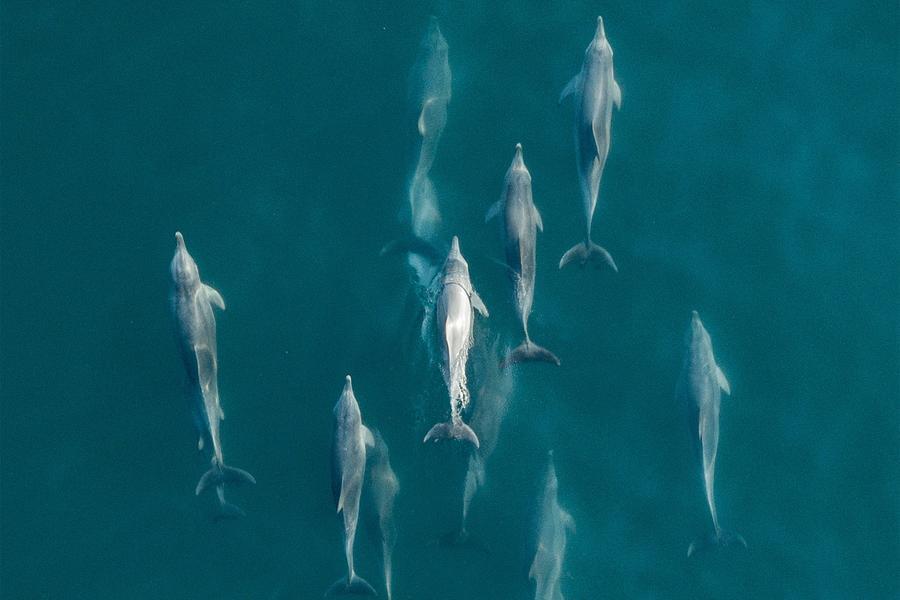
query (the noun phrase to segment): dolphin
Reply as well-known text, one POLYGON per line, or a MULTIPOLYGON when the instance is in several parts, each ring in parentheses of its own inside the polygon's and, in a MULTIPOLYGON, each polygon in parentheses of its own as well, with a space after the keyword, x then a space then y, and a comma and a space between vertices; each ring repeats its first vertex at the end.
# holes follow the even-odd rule
POLYGON ((224 483, 256 483, 255 478, 248 472, 225 465, 220 440, 220 423, 224 416, 220 403, 217 384, 217 363, 216 324, 212 306, 225 310, 225 303, 220 293, 200 280, 198 267, 186 247, 184 239, 180 232, 175 232, 176 250, 170 266, 172 285, 170 300, 181 354, 188 376, 192 399, 192 414, 198 434, 198 447, 201 451, 207 448, 211 455, 211 467, 200 479, 194 492, 198 495, 209 488, 215 487, 219 503, 220 517, 235 517, 244 515, 243 511, 225 500, 224 483))
POLYGON ((574 95, 575 114, 574 129, 576 155, 585 219, 585 238, 566 252, 560 260, 559 269, 576 260, 583 265, 589 260, 604 262, 617 272, 617 267, 609 252, 591 241, 591 225, 598 198, 600 183, 609 150, 612 107, 621 105, 621 91, 614 77, 613 64, 613 51, 606 37, 602 17, 598 17, 595 36, 586 50, 581 71, 570 80, 560 95, 560 102, 569 95, 574 95))
POLYGON ((375 443, 373 434, 362 422, 359 406, 353 391, 351 376, 347 375, 342 393, 333 409, 334 421, 332 453, 332 490, 338 513, 343 513, 345 544, 345 553, 348 569, 348 577, 337 580, 326 592, 326 596, 351 593, 377 595, 373 587, 365 580, 354 573, 353 549, 359 513, 360 500, 365 476, 367 447, 372 448, 375 443))
POLYGON ((504 242, 507 265, 514 284, 514 298, 518 315, 521 320, 525 339, 520 345, 509 353, 502 363, 504 367, 514 363, 529 361, 544 361, 559 365, 560 361, 552 352, 532 342, 528 332, 528 321, 533 305, 536 266, 535 261, 537 229, 543 230, 542 219, 533 202, 531 182, 531 176, 524 162, 522 146, 519 142, 515 148, 515 154, 505 177, 504 188, 500 199, 490 207, 485 217, 486 222, 502 214, 501 227, 504 242))
POLYGON ((564 600, 559 586, 566 549, 568 533, 575 533, 575 523, 572 517, 558 502, 558 482, 551 450, 548 460, 548 464, 540 510, 536 552, 528 574, 529 579, 534 579, 536 584, 535 600, 564 600))
POLYGON ((435 424, 428 432, 423 441, 436 440, 444 438, 463 439, 478 447, 479 443, 477 435, 462 419, 462 412, 469 404, 469 394, 466 378, 466 364, 473 337, 474 311, 478 310, 484 317, 488 316, 487 308, 473 287, 469 275, 468 264, 460 251, 458 237, 453 236, 451 247, 440 274, 440 289, 437 299, 436 315, 442 353, 442 370, 450 399, 450 422, 435 424))
POLYGON ((369 468, 369 488, 377 516, 378 522, 378 536, 381 540, 386 593, 388 600, 392 597, 392 555, 397 536, 397 529, 394 517, 394 505, 399 489, 399 482, 396 475, 391 466, 388 446, 378 431, 374 431, 374 449, 369 468))
POLYGON ((416 175, 427 175, 433 163, 439 141, 447 120, 447 107, 451 99, 451 73, 448 58, 448 45, 440 29, 438 19, 432 16, 420 44, 417 60, 410 73, 409 82, 409 97, 411 105, 417 110, 417 130, 420 138, 418 156, 415 171, 416 175))
POLYGON ((691 437, 702 463, 706 497, 714 528, 714 534, 696 540, 689 545, 688 558, 699 550, 708 547, 726 545, 736 542, 746 547, 746 542, 740 534, 726 532, 719 526, 714 496, 715 463, 719 438, 719 417, 722 391, 730 395, 730 385, 715 359, 710 338, 696 311, 692 311, 691 322, 686 333, 685 344, 686 348, 682 371, 676 390, 677 399, 687 410, 691 437))

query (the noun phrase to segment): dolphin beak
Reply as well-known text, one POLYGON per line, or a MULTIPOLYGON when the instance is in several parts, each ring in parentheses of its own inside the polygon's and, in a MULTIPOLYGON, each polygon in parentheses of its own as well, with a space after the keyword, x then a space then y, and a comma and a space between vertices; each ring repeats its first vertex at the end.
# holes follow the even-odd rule
POLYGON ((450 255, 461 255, 459 244, 458 236, 453 236, 451 243, 450 255))
POLYGON ((352 392, 352 380, 350 374, 346 375, 345 380, 344 392, 352 392))
POLYGON ((603 39, 606 37, 605 34, 604 24, 602 16, 598 16, 597 21, 597 25, 595 35, 595 37, 599 39, 603 39))
POLYGON ((176 248, 179 250, 185 250, 186 246, 182 235, 179 231, 175 233, 176 244, 176 248))

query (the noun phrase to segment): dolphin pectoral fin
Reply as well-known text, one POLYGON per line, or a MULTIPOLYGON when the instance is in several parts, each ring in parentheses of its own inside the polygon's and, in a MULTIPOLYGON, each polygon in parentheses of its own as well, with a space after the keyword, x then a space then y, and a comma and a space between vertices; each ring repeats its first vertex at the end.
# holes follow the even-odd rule
POLYGON ((203 289, 207 299, 210 304, 216 306, 222 310, 225 310, 226 306, 223 298, 219 292, 207 284, 203 284, 203 289))
POLYGON ((621 108, 622 93, 619 84, 613 78, 611 88, 611 94, 612 100, 614 104, 617 108, 621 108))
POLYGON ((491 205, 488 210, 485 217, 485 221, 486 223, 499 215, 502 208, 502 200, 498 200, 498 201, 491 205))
POLYGON ((364 444, 367 448, 374 448, 375 444, 375 440, 374 436, 372 432, 369 428, 364 425, 361 425, 361 430, 363 438, 364 444))
POLYGON ((474 289, 472 291, 471 300, 472 306, 484 317, 489 317, 489 313, 485 305, 480 297, 474 289))
POLYGON ((727 395, 731 396, 730 384, 719 366, 716 367, 717 371, 716 372, 717 382, 719 386, 727 395))
POLYGON ((536 226, 542 233, 544 229, 541 215, 536 207, 533 207, 533 215, 536 226))
POLYGON ((578 86, 580 82, 580 73, 574 76, 567 84, 563 89, 559 97, 559 104, 568 96, 574 93, 578 86))

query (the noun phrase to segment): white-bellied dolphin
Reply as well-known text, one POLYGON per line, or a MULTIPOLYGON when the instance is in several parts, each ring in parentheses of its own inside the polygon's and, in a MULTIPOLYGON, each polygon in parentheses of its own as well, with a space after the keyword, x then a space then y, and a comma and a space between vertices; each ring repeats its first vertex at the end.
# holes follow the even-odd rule
POLYGON ((331 480, 332 490, 338 513, 342 513, 344 525, 345 553, 348 570, 348 577, 339 579, 326 592, 326 596, 351 593, 377 595, 374 589, 368 582, 357 575, 354 570, 353 550, 358 520, 361 495, 365 476, 367 447, 373 447, 375 442, 372 433, 362 422, 359 406, 353 391, 351 376, 347 375, 342 393, 333 409, 334 419, 331 480))
POLYGON ((529 361, 543 361, 559 365, 560 361, 552 352, 532 342, 528 330, 528 321, 533 304, 536 269, 536 247, 537 229, 543 230, 542 219, 533 201, 531 176, 524 162, 522 144, 516 144, 515 154, 505 176, 504 187, 500 198, 487 212, 486 221, 496 217, 500 217, 507 266, 513 282, 514 300, 524 333, 524 341, 509 353, 502 363, 504 367, 514 363, 529 361))
POLYGON ((244 512, 224 499, 224 483, 255 483, 255 479, 248 472, 225 465, 220 440, 220 423, 224 416, 220 403, 217 382, 217 361, 216 324, 212 306, 225 310, 225 303, 219 292, 201 281, 197 265, 187 249, 182 234, 176 231, 176 250, 170 266, 172 280, 171 303, 181 355, 188 375, 190 391, 192 398, 192 414, 199 438, 198 449, 207 448, 210 454, 211 467, 200 479, 194 492, 198 495, 211 487, 216 488, 221 517, 243 516, 244 512))
POLYGON ((731 544, 736 542, 746 547, 746 542, 741 535, 724 531, 719 525, 714 494, 715 467, 719 438, 719 419, 722 391, 730 395, 730 385, 715 359, 710 337, 702 323, 697 311, 693 311, 685 339, 685 355, 681 374, 676 391, 677 400, 687 409, 690 432, 698 456, 701 460, 706 497, 715 532, 692 542, 688 549, 688 557, 706 547, 731 544))
POLYGON ((589 260, 608 264, 616 272, 617 266, 608 251, 591 241, 591 225, 597 202, 602 174, 609 151, 612 107, 621 105, 621 91, 614 77, 612 49, 606 37, 602 17, 598 17, 595 35, 585 53, 581 71, 566 85, 560 96, 560 103, 567 95, 574 95, 574 132, 577 163, 585 221, 585 238, 566 252, 560 260, 559 269, 574 261, 584 264, 589 260))
POLYGON ((442 354, 442 369, 450 400, 450 421, 433 425, 422 441, 445 439, 463 439, 479 447, 478 435, 462 420, 462 414, 470 399, 467 384, 466 368, 469 351, 473 338, 474 311, 478 310, 483 316, 488 317, 488 311, 472 285, 469 275, 468 264, 460 251, 458 238, 453 236, 451 246, 440 275, 440 289, 437 299, 436 313, 437 327, 442 354))
POLYGON ((573 517, 558 503, 558 482, 551 451, 548 458, 548 466, 541 500, 537 538, 537 549, 528 574, 529 578, 535 580, 536 585, 535 600, 563 600, 559 584, 562 573, 562 568, 565 558, 568 534, 575 532, 575 523, 573 517))

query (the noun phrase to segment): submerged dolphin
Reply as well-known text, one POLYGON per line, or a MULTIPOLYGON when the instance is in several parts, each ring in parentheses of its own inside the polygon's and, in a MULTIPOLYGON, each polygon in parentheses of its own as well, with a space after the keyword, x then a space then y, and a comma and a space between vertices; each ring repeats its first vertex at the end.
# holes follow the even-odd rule
POLYGON ((442 369, 450 400, 450 422, 435 424, 424 437, 424 442, 445 438, 465 439, 478 448, 479 442, 477 435, 462 419, 462 413, 469 403, 469 392, 467 386, 466 367, 473 336, 474 310, 478 310, 483 316, 488 317, 487 309, 470 282, 468 263, 460 252, 458 238, 454 236, 440 275, 440 291, 437 299, 436 316, 442 354, 442 369))
POLYGON ((224 418, 217 387, 217 363, 216 324, 212 306, 225 310, 224 300, 217 291, 200 280, 198 267, 188 251, 181 233, 176 231, 176 249, 170 268, 172 280, 171 307, 174 317, 181 354, 188 375, 192 398, 192 413, 199 437, 198 446, 200 450, 208 448, 211 455, 211 467, 199 480, 195 491, 197 495, 212 487, 216 488, 221 517, 243 516, 244 512, 224 499, 224 483, 255 483, 255 479, 248 472, 225 465, 220 440, 220 422, 224 418))
POLYGON ((571 515, 559 505, 557 496, 558 482, 551 452, 549 455, 547 472, 540 510, 536 553, 529 571, 529 579, 534 579, 536 584, 535 600, 563 600, 559 584, 562 573, 562 567, 565 557, 568 533, 575 533, 575 522, 571 515))
POLYGON ((397 530, 394 518, 394 505, 399 489, 399 482, 390 462, 389 450, 383 438, 378 431, 374 431, 374 449, 370 463, 369 482, 369 487, 378 521, 378 536, 381 540, 386 593, 388 600, 392 597, 392 555, 397 536, 397 530))
POLYGON ((420 139, 419 150, 415 172, 416 176, 427 175, 433 163, 439 141, 447 120, 447 107, 451 98, 451 73, 448 58, 448 45, 441 32, 437 18, 432 16, 425 34, 421 40, 418 57, 409 77, 409 95, 411 104, 418 110, 417 129, 420 139))
POLYGON ((542 219, 533 202, 531 176, 523 160, 522 144, 517 144, 514 157, 505 177, 504 189, 500 198, 487 212, 486 221, 500 215, 507 264, 514 283, 514 297, 517 311, 523 327, 524 341, 503 360, 503 366, 524 361, 542 361, 560 364, 559 359, 550 351, 532 342, 528 332, 528 321, 533 305, 536 265, 536 245, 537 229, 543 230, 542 219))
POLYGON ((702 464, 706 496, 714 528, 714 534, 699 539, 691 543, 688 550, 688 556, 705 547, 730 544, 736 542, 746 547, 746 542, 742 536, 722 530, 718 521, 714 496, 715 465, 719 438, 719 416, 722 391, 730 395, 730 386, 725 376, 716 363, 709 334, 704 327, 697 312, 693 310, 691 321, 685 338, 686 350, 683 366, 676 393, 677 399, 687 409, 691 435, 702 464))
POLYGON ((613 64, 613 52, 605 34, 602 17, 598 17, 595 36, 586 50, 581 71, 566 86, 560 95, 560 102, 569 95, 574 94, 575 114, 574 127, 576 155, 585 219, 585 238, 566 252, 560 260, 559 269, 576 260, 583 264, 589 260, 606 262, 615 272, 618 268, 608 251, 591 241, 591 225, 598 198, 600 183, 610 146, 611 117, 613 105, 619 107, 621 103, 621 91, 614 77, 613 64))
POLYGON ((371 432, 362 422, 359 406, 352 389, 351 376, 347 375, 342 393, 334 407, 334 422, 332 456, 332 490, 338 513, 343 513, 345 544, 345 553, 348 569, 348 577, 337 580, 326 592, 326 596, 350 593, 377 595, 374 589, 368 582, 355 574, 353 559, 353 549, 357 526, 360 502, 366 466, 366 448, 374 446, 374 438, 371 432))

